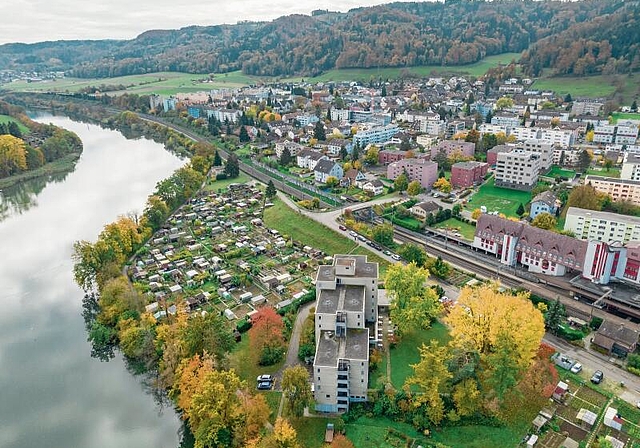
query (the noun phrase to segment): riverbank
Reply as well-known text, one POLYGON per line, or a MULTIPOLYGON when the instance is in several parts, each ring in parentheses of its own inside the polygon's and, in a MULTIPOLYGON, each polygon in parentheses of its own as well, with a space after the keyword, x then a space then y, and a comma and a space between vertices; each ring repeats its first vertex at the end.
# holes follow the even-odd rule
POLYGON ((80 153, 71 153, 53 162, 51 162, 39 168, 12 176, 6 178, 0 179, 0 189, 4 189, 25 181, 55 174, 67 173, 73 171, 77 162, 82 154, 80 153))

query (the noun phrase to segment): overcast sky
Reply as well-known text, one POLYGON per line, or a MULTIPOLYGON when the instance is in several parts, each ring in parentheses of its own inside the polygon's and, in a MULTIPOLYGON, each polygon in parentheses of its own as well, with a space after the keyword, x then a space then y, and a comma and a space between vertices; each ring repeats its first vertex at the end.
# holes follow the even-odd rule
POLYGON ((147 30, 154 29, 175 29, 190 25, 211 25, 225 23, 235 23, 240 20, 269 20, 285 15, 296 13, 308 14, 315 9, 326 9, 344 11, 360 6, 367 6, 384 3, 391 0, 326 0, 322 2, 305 0, 106 0, 11 0, 4 10, 5 14, 0 31, 0 44, 11 42, 36 42, 48 40, 73 39, 130 39, 147 30))

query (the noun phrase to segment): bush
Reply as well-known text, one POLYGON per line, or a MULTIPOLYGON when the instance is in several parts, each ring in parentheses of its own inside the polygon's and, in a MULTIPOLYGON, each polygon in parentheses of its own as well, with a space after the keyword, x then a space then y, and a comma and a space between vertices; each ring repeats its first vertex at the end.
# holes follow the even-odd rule
POLYGON ((594 330, 594 331, 599 329, 599 328, 603 322, 603 319, 598 317, 593 317, 590 322, 589 325, 590 328, 594 330))
POLYGON ((627 366, 630 367, 637 369, 640 369, 640 355, 636 354, 630 354, 627 359, 627 366))
POLYGON ((223 172, 216 174, 216 180, 223 180, 227 179, 227 174, 223 172))
POLYGON ((558 336, 569 341, 575 341, 583 339, 585 336, 583 332, 579 330, 574 329, 564 325, 559 325, 557 333, 558 336))
POLYGON ((246 319, 241 320, 237 323, 236 328, 238 332, 242 333, 246 332, 250 329, 252 325, 250 321, 245 318, 246 319))

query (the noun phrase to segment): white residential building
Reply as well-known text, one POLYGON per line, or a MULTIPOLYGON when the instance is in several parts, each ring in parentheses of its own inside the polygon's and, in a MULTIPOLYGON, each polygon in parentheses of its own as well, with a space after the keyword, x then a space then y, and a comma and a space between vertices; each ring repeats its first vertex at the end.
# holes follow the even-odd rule
POLYGON ((436 136, 443 135, 446 129, 446 122, 440 119, 439 115, 436 114, 437 119, 431 117, 427 118, 421 117, 418 122, 419 122, 419 131, 428 134, 432 136, 436 136))
POLYGON ((611 196, 614 201, 620 201, 624 200, 629 201, 635 205, 640 206, 640 181, 622 179, 587 175, 585 178, 585 184, 591 184, 597 191, 611 196))
POLYGON ((634 145, 637 141, 639 129, 637 125, 633 124, 624 124, 618 123, 616 128, 616 132, 615 143, 623 145, 634 145))
POLYGON ((505 135, 509 135, 511 129, 508 129, 506 126, 502 125, 484 123, 480 125, 478 131, 482 134, 486 134, 488 133, 493 134, 504 133, 505 135))
POLYGON ((553 152, 552 164, 557 165, 563 167, 571 167, 576 166, 579 160, 581 150, 571 150, 558 147, 554 147, 553 152))
POLYGON ((397 125, 385 125, 387 126, 372 127, 374 128, 359 131, 354 135, 353 140, 354 145, 359 145, 360 148, 363 148, 370 144, 380 144, 388 141, 400 131, 397 125))
POLYGON ((614 143, 615 133, 616 126, 607 124, 607 125, 594 126, 594 132, 593 143, 600 144, 614 143))
POLYGON ((223 123, 227 121, 231 123, 236 123, 242 115, 242 111, 238 110, 222 108, 220 109, 205 109, 206 114, 208 119, 214 117, 219 121, 223 123))
POLYGON ((333 265, 319 265, 316 277, 316 301, 315 324, 316 351, 313 367, 314 396, 317 411, 334 413, 348 411, 350 402, 362 402, 367 400, 369 357, 369 344, 375 341, 375 335, 370 338, 366 323, 377 325, 378 279, 378 264, 368 262, 366 256, 358 255, 335 255, 333 265))
POLYGON ((289 141, 284 141, 275 143, 275 152, 277 157, 280 158, 286 146, 289 152, 292 157, 296 157, 299 152, 305 148, 305 147, 297 143, 289 141))
POLYGON ((540 138, 539 128, 535 128, 520 126, 511 129, 510 135, 512 135, 519 141, 535 140, 540 138))
POLYGON ((328 159, 325 155, 317 151, 312 150, 308 149, 302 149, 296 156, 297 167, 308 169, 313 171, 319 161, 323 159, 328 159))
POLYGON ((331 121, 350 121, 351 113, 352 112, 348 109, 338 109, 332 108, 330 112, 330 117, 331 121))
POLYGON ((550 144, 543 140, 527 140, 521 145, 525 150, 540 153, 540 169, 545 170, 549 169, 552 165, 554 148, 552 144, 550 144))
POLYGON ((620 174, 620 179, 633 180, 640 181, 640 154, 626 153, 625 157, 620 174))
POLYGON ((570 206, 567 212, 564 230, 569 230, 574 232, 576 238, 591 241, 601 241, 607 243, 619 242, 625 245, 631 241, 640 241, 640 217, 628 216, 614 213, 589 210, 570 206))
POLYGON ((495 185, 501 187, 522 190, 531 190, 537 183, 540 169, 541 157, 539 153, 525 150, 520 148, 506 153, 498 153, 495 172, 495 185))

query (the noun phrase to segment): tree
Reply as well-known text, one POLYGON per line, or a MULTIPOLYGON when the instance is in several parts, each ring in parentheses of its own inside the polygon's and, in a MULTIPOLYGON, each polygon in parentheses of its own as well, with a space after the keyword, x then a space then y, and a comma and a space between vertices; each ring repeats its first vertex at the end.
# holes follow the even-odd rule
POLYGON ((376 165, 378 162, 379 149, 376 145, 371 145, 367 151, 366 150, 365 159, 364 157, 365 162, 371 165, 376 165))
POLYGON ((277 193, 273 180, 270 179, 265 191, 265 194, 268 199, 271 199, 276 196, 277 193))
POLYGON ((504 96, 500 98, 499 98, 496 103, 496 109, 500 110, 507 109, 513 107, 514 103, 512 99, 508 97, 504 96))
POLYGON ((477 130, 473 129, 471 129, 467 134, 465 138, 465 142, 468 142, 477 143, 480 138, 480 134, 477 130))
POLYGON ((386 224, 378 225, 373 228, 372 234, 373 240, 387 247, 393 247, 393 237, 394 233, 392 224, 386 224))
POLYGON ((10 176, 21 172, 27 170, 27 155, 24 141, 11 135, 0 135, 0 178, 10 176))
POLYGON ((290 414, 297 417, 301 417, 304 412, 304 408, 308 406, 313 397, 309 383, 309 376, 307 370, 303 367, 298 365, 294 367, 290 367, 284 370, 282 382, 282 386, 285 403, 286 408, 290 414))
POLYGON ((214 154, 214 158, 213 165, 216 166, 222 166, 222 162, 223 163, 218 150, 216 150, 214 154))
POLYGON ((142 223, 143 226, 149 226, 153 232, 159 230, 169 216, 170 211, 166 203, 162 199, 162 198, 156 195, 152 195, 147 200, 147 204, 143 214, 142 223))
POLYGON ((496 135, 491 133, 486 133, 482 135, 482 147, 485 152, 490 149, 491 149, 497 145, 498 145, 498 141, 496 135))
POLYGON ((420 355, 420 361, 416 364, 411 365, 415 373, 406 380, 404 387, 407 392, 414 386, 418 387, 419 393, 414 395, 414 406, 424 408, 431 423, 437 425, 441 422, 444 417, 444 402, 442 396, 448 389, 447 387, 452 375, 447 366, 448 361, 451 357, 451 353, 447 346, 441 346, 437 340, 431 340, 428 345, 423 344, 419 349, 420 355))
POLYGON ((315 125, 314 130, 314 138, 318 140, 319 141, 325 141, 326 139, 326 135, 325 131, 324 124, 321 120, 318 120, 315 125))
POLYGON ((325 183, 327 187, 333 188, 338 186, 340 182, 337 177, 333 176, 328 176, 325 183))
POLYGON ((422 191, 422 187, 419 181, 415 180, 409 183, 407 187, 407 194, 410 196, 414 196, 418 195, 422 191))
POLYGON ((389 296, 392 300, 391 311, 391 318, 398 326, 398 333, 402 333, 416 328, 426 329, 430 327, 432 321, 438 316, 442 309, 436 293, 433 289, 425 287, 428 276, 428 271, 412 262, 404 266, 398 263, 388 268, 385 278, 385 287, 389 296))
POLYGON ((242 142, 248 142, 250 141, 250 137, 247 131, 246 126, 242 125, 240 128, 239 137, 239 141, 242 142))
POLYGON ((347 147, 342 146, 340 149, 339 156, 341 161, 345 161, 346 160, 348 156, 348 152, 346 148, 347 147))
POLYGON ((564 97, 564 101, 565 103, 569 103, 573 102, 573 101, 572 97, 570 93, 566 93, 568 94, 564 97))
POLYGON ((286 344, 283 333, 284 325, 282 318, 272 307, 266 306, 258 309, 257 313, 252 316, 251 320, 252 326, 249 332, 249 342, 252 353, 259 365, 272 365, 280 361, 284 355, 286 350, 286 344))
POLYGON ((516 214, 520 217, 522 217, 525 213, 525 209, 523 204, 521 203, 520 203, 516 211, 516 214))
POLYGON ((434 188, 442 192, 447 194, 451 192, 452 187, 450 182, 444 178, 440 178, 433 184, 433 188, 434 188))
POLYGON ((613 160, 606 158, 604 161, 604 167, 607 172, 609 172, 611 168, 612 168, 614 164, 613 160))
POLYGON ((538 213, 532 221, 531 225, 538 228, 546 230, 551 230, 556 228, 557 222, 556 218, 552 215, 548 213, 538 213))
POLYGON ((442 259, 439 255, 436 259, 432 259, 427 263, 427 267, 430 273, 435 276, 439 278, 445 278, 449 275, 451 268, 449 264, 442 260, 442 259))
POLYGON ((446 176, 445 170, 444 169, 440 169, 439 173, 438 174, 438 178, 445 178, 446 176))
POLYGON ((427 262, 428 258, 426 251, 421 247, 417 245, 409 243, 406 243, 401 245, 397 252, 403 259, 410 263, 412 262, 421 267, 427 262))
POLYGON ((274 431, 263 439, 258 446, 260 448, 299 448, 301 447, 297 439, 297 434, 295 430, 287 420, 279 417, 276 420, 274 427, 274 431))
POLYGON ((565 306, 560 302, 559 297, 556 300, 549 303, 548 309, 544 316, 545 327, 555 335, 557 335, 558 328, 561 323, 566 316, 565 306))
POLYGON ((453 217, 460 217, 462 212, 462 205, 460 204, 455 204, 452 208, 452 212, 451 212, 453 217))
POLYGON ((347 437, 342 434, 335 434, 332 443, 330 444, 330 448, 356 448, 353 444, 347 437))
POLYGON ((595 132, 593 129, 587 131, 585 137, 586 141, 590 143, 593 142, 595 134, 595 132))
POLYGON ((585 185, 581 185, 573 188, 568 196, 566 210, 570 207, 575 207, 592 210, 601 210, 603 196, 599 194, 591 184, 587 184, 585 185))
POLYGON ((251 440, 259 437, 263 429, 268 422, 271 411, 267 402, 264 394, 251 395, 244 393, 243 396, 243 401, 244 417, 245 421, 243 427, 243 440, 251 440))
POLYGON ((281 165, 285 167, 289 166, 292 162, 293 158, 292 157, 289 149, 285 146, 285 147, 282 152, 279 160, 280 164, 281 165))
MULTIPOLYGON (((440 149, 432 159, 433 161, 437 163, 441 170, 449 170, 451 167, 451 163, 445 150, 444 149, 440 149)), ((443 176, 438 176, 441 177, 445 177, 443 176)))
POLYGON ((353 162, 358 161, 360 154, 360 148, 358 144, 355 144, 352 149, 351 155, 351 159, 353 162))
POLYGON ((240 175, 239 163, 237 155, 233 153, 230 153, 227 158, 225 166, 224 171, 228 178, 236 178, 240 175))
POLYGON ((632 112, 636 112, 638 108, 637 103, 638 102, 634 99, 633 103, 631 105, 630 109, 632 112))
POLYGON ((583 173, 589 169, 592 160, 592 156, 591 155, 588 151, 583 149, 579 154, 578 163, 577 162, 578 167, 583 173))
POLYGON ((395 179, 394 184, 394 190, 397 191, 401 192, 406 190, 408 186, 408 176, 404 173, 402 173, 395 179))
POLYGON ((482 213, 481 209, 478 208, 473 210, 471 215, 472 219, 477 220, 478 220, 480 216, 482 213))

